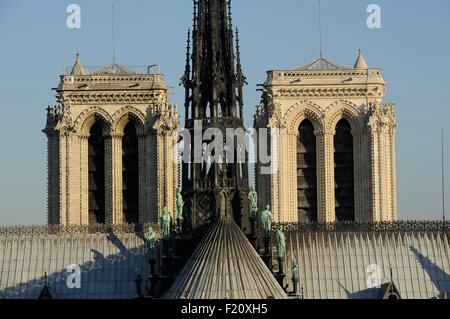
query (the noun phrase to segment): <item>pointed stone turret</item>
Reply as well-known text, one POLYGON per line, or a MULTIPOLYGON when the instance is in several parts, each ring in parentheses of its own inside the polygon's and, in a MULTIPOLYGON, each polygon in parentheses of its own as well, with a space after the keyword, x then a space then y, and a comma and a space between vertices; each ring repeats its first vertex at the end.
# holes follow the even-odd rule
POLYGON ((85 75, 86 73, 86 72, 80 62, 80 56, 77 52, 76 59, 76 60, 71 72, 71 75, 85 75))
POLYGON ((355 69, 367 69, 369 68, 364 58, 362 49, 359 49, 359 55, 354 66, 355 69))

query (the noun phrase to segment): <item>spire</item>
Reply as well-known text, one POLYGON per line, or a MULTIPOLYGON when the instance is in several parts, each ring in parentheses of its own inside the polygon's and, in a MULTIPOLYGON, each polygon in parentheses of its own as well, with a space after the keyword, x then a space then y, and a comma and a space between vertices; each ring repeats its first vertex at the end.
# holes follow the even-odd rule
POLYGON ((207 116, 215 117, 220 114, 232 116, 236 115, 236 97, 232 92, 239 88, 235 80, 239 75, 235 73, 235 63, 231 9, 231 4, 230 0, 194 0, 194 20, 192 34, 192 59, 191 63, 192 91, 189 98, 198 110, 196 113, 199 118, 207 116))
POLYGON ((186 50, 187 50, 186 55, 186 61, 185 72, 184 76, 182 80, 182 84, 183 84, 186 86, 188 86, 188 84, 189 83, 185 82, 190 80, 190 45, 191 31, 192 30, 188 29, 187 39, 187 43, 186 50))
POLYGON ((86 72, 80 62, 80 56, 78 52, 76 55, 76 60, 73 66, 71 73, 71 75, 85 75, 86 73, 86 72))
POLYGON ((228 18, 229 28, 230 30, 234 29, 232 27, 232 13, 231 4, 231 0, 228 0, 228 18))
POLYGON ((364 58, 362 49, 359 49, 359 55, 356 62, 354 66, 355 69, 367 69, 369 68, 364 58))
POLYGON ((240 29, 236 28, 236 67, 237 77, 238 81, 242 81, 242 83, 237 83, 241 85, 245 84, 245 77, 242 70, 241 60, 240 49, 239 34, 239 30, 240 29))
MULTIPOLYGON (((192 31, 192 41, 188 49, 191 53, 190 64, 186 61, 186 68, 182 83, 185 89, 186 128, 190 130, 194 129, 196 121, 200 120, 204 123, 203 130, 212 127, 223 129, 230 128, 236 129, 243 127, 243 86, 245 82, 240 61, 240 52, 235 52, 234 31, 232 27, 231 4, 230 0, 194 0, 194 21, 192 31)), ((247 222, 248 202, 242 195, 247 193, 248 183, 248 170, 246 166, 238 163, 228 163, 226 167, 216 161, 207 166, 202 163, 192 163, 183 166, 183 189, 192 201, 192 205, 187 215, 191 216, 189 228, 195 229, 206 226, 211 224, 215 217, 216 198, 217 190, 225 187, 230 192, 226 199, 228 207, 235 207, 235 213, 236 223, 240 226, 247 222), (239 207, 237 201, 241 202, 239 207)), ((191 148, 191 158, 195 158, 194 148, 191 148)), ((234 151, 238 156, 236 147, 234 151)))

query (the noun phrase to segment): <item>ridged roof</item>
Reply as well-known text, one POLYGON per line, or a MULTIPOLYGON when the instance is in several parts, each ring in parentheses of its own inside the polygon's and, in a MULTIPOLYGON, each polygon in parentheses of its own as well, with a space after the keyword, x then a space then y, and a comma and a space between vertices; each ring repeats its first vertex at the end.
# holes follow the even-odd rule
POLYGON ((119 74, 135 74, 137 73, 121 65, 114 63, 109 65, 108 65, 101 68, 97 70, 92 72, 91 74, 94 75, 119 74))
POLYGON ((236 223, 230 218, 223 217, 213 224, 204 237, 166 295, 170 299, 266 299, 270 298, 281 299, 287 298, 285 293, 236 223))
MULTIPOLYGON (((402 299, 419 299, 442 298, 450 292, 450 242, 449 235, 442 232, 421 231, 413 232, 332 232, 321 231, 304 233, 300 231, 286 232, 286 252, 285 265, 291 265, 293 260, 298 264, 299 272, 299 287, 303 288, 304 299, 372 299, 383 298, 391 280, 395 285, 402 299), (381 286, 372 288, 368 286, 368 279, 373 278, 373 267, 379 267, 381 286)), ((285 267, 286 278, 292 278, 291 267, 285 267)), ((289 280, 288 292, 292 290, 292 284, 289 280)))
POLYGON ((294 70, 301 71, 320 71, 326 70, 347 69, 351 69, 350 67, 344 66, 327 60, 323 58, 319 58, 319 59, 305 65, 295 68, 294 69, 294 70))

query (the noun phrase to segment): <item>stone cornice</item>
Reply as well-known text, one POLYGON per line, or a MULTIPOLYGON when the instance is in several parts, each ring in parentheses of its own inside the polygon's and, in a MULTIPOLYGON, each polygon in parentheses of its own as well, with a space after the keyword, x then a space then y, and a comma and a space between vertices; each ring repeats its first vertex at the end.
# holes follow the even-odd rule
POLYGON ((384 94, 384 88, 379 86, 371 87, 367 88, 364 86, 357 86, 349 87, 351 86, 339 87, 314 87, 294 87, 290 88, 288 87, 278 88, 273 91, 273 98, 285 98, 287 99, 292 98, 296 99, 303 98, 328 98, 332 99, 341 98, 367 97, 374 98, 382 98, 384 94))
POLYGON ((79 75, 81 76, 65 75, 61 76, 61 82, 64 83, 124 83, 128 82, 132 83, 137 82, 150 82, 155 83, 164 84, 164 76, 161 74, 128 74, 124 75, 116 74, 112 74, 110 75, 79 75))
POLYGON ((280 83, 285 83, 286 80, 291 81, 297 79, 323 79, 352 77, 353 78, 367 79, 368 78, 381 80, 383 83, 382 77, 382 73, 381 69, 358 70, 354 69, 340 69, 336 70, 327 70, 319 71, 301 70, 303 71, 295 70, 275 70, 267 72, 269 84, 280 83))
POLYGON ((166 94, 142 93, 114 93, 108 92, 110 93, 81 93, 63 94, 63 99, 69 99, 72 105, 81 104, 97 104, 102 103, 127 104, 131 103, 138 104, 159 104, 161 99, 166 99, 166 94))

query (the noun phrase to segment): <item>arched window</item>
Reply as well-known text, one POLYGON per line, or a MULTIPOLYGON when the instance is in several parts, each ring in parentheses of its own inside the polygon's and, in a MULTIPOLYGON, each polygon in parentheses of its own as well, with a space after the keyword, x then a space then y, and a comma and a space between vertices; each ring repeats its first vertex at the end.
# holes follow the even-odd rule
POLYGON ((91 127, 88 143, 88 170, 89 172, 88 181, 89 203, 88 201, 89 224, 97 224, 95 223, 104 224, 105 222, 105 142, 101 123, 97 122, 91 127))
POLYGON ((131 122, 124 127, 124 135, 122 141, 122 156, 123 198, 123 222, 131 224, 131 223, 138 224, 139 222, 139 189, 138 166, 138 140, 135 124, 131 122))
POLYGON ((348 121, 342 118, 336 125, 336 132, 334 138, 334 162, 335 166, 334 170, 335 180, 335 203, 336 221, 351 221, 355 220, 354 193, 354 169, 353 146, 353 138, 350 125, 348 121))
POLYGON ((317 180, 316 157, 316 138, 314 132, 314 125, 308 120, 304 120, 299 127, 299 136, 297 144, 297 187, 298 209, 298 218, 299 222, 308 222, 317 221, 317 180))

